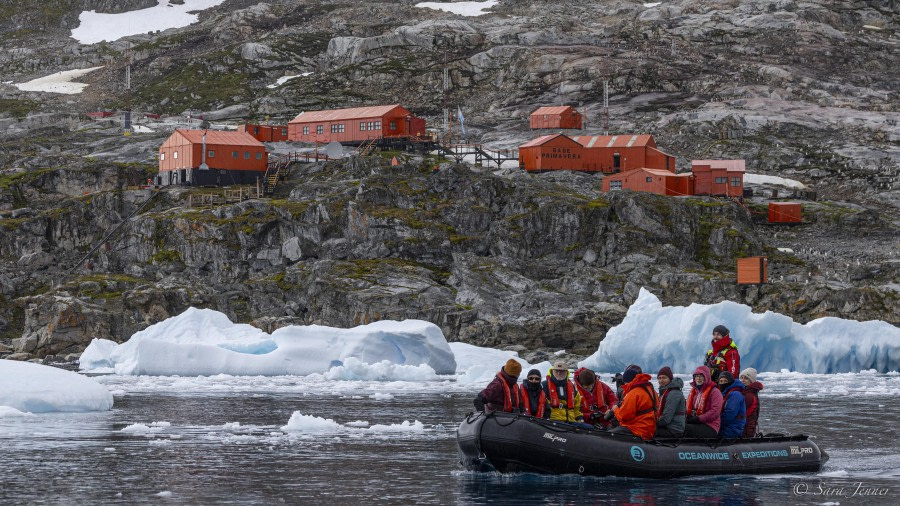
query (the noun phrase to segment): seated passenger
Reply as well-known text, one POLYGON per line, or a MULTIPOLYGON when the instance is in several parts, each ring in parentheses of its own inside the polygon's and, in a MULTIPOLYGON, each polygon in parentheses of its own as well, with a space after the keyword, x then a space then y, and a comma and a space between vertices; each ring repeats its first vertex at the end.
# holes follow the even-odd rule
POLYGON ((735 379, 729 371, 721 371, 719 378, 719 386, 723 393, 724 404, 721 416, 721 426, 719 435, 724 438, 739 438, 743 433, 746 422, 746 412, 743 394, 743 385, 740 381, 735 379))
POLYGON ((510 358, 485 389, 480 392, 474 400, 474 405, 477 411, 490 411, 501 410, 505 412, 520 413, 520 397, 518 391, 517 379, 521 371, 521 365, 515 360, 510 358))
POLYGON ((681 437, 684 433, 686 413, 685 399, 682 391, 683 387, 683 379, 675 378, 670 367, 666 366, 660 369, 657 377, 659 385, 659 409, 655 437, 681 437))
POLYGON ((550 410, 550 420, 569 422, 582 422, 582 417, 580 405, 581 399, 573 383, 568 380, 569 372, 564 362, 560 361, 554 364, 542 386, 549 402, 550 410))
POLYGON ((687 416, 684 437, 707 438, 714 438, 718 436, 720 424, 720 417, 723 404, 722 392, 712 383, 710 376, 710 369, 706 366, 700 366, 694 371, 691 391, 686 404, 687 408, 687 416))
POLYGON ((542 382, 541 374, 538 369, 533 369, 528 372, 525 380, 520 388, 520 392, 522 413, 526 415, 544 419, 549 418, 550 414, 548 407, 547 397, 542 387, 541 380, 542 382))
POLYGON ((581 399, 581 410, 584 423, 593 426, 609 427, 612 423, 604 418, 605 413, 619 401, 611 388, 597 378, 594 372, 588 369, 582 368, 575 372, 575 385, 581 399))
POLYGON ((640 437, 645 440, 652 439, 656 428, 658 397, 650 382, 651 378, 649 374, 644 374, 639 366, 631 365, 623 372, 623 392, 624 396, 621 406, 611 409, 612 416, 607 412, 607 418, 615 417, 620 425, 609 432, 613 433, 628 434, 640 437))
POLYGON ((757 380, 757 371, 753 368, 747 368, 740 373, 740 379, 744 386, 743 394, 746 407, 746 423, 742 437, 748 438, 755 437, 758 431, 759 403, 758 393, 763 389, 763 384, 757 380))

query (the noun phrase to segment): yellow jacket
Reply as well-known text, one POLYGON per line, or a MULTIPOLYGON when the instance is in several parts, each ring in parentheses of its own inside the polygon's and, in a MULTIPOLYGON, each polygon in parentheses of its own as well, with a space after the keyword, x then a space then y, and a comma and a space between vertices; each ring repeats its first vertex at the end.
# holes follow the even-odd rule
POLYGON ((550 412, 550 420, 568 422, 582 421, 583 418, 581 410, 581 398, 574 384, 569 378, 568 372, 565 380, 559 384, 552 376, 552 371, 543 384, 550 412), (570 410, 568 401, 570 394, 572 399, 572 407, 570 410), (554 403, 558 406, 554 407, 554 403))

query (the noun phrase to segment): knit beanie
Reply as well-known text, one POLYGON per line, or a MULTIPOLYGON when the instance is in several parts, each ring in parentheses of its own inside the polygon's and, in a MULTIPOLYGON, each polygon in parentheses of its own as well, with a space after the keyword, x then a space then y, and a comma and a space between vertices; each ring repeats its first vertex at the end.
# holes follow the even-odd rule
POLYGON ((729 335, 729 329, 723 325, 718 325, 713 329, 713 333, 718 333, 724 337, 729 335))
POLYGON ((747 368, 740 373, 740 377, 745 377, 752 383, 757 382, 757 370, 753 368, 747 368))
POLYGON ((503 368, 506 373, 513 378, 517 378, 521 372, 522 368, 521 364, 514 359, 510 358, 506 363, 503 368))
POLYGON ((659 371, 657 375, 657 377, 661 376, 665 376, 669 378, 670 381, 674 379, 674 376, 672 371, 670 367, 666 366, 663 366, 659 371))
POLYGON ((532 369, 530 370, 529 370, 526 377, 536 376, 541 377, 543 377, 542 376, 541 372, 537 369, 532 369))
POLYGON ((632 364, 625 369, 623 373, 623 382, 627 384, 631 382, 637 375, 643 373, 640 367, 636 365, 632 364))
POLYGON ((725 386, 730 385, 734 382, 734 378, 731 372, 727 371, 721 371, 719 375, 718 376, 718 380, 725 378, 726 380, 725 386))

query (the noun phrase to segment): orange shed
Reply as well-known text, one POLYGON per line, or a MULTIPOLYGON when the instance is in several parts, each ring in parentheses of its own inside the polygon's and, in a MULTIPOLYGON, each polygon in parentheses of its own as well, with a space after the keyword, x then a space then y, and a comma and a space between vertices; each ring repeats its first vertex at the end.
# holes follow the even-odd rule
POLYGON ((696 195, 729 196, 743 197, 743 177, 745 173, 745 160, 692 160, 692 171, 694 175, 694 186, 696 195))
POLYGON ((768 209, 768 223, 802 223, 802 206, 800 203, 788 202, 770 202, 768 209))
POLYGON ((261 142, 280 142, 288 140, 288 129, 287 125, 270 125, 248 124, 238 126, 237 131, 248 133, 261 142))
POLYGON ((652 135, 646 134, 627 134, 608 136, 577 136, 572 138, 584 146, 584 170, 593 172, 614 173, 624 172, 636 168, 648 168, 675 172, 675 157, 667 154, 658 149, 652 135))
POLYGON ((583 147, 571 138, 563 134, 555 134, 538 137, 524 144, 519 147, 519 159, 520 167, 530 172, 539 172, 551 170, 582 170, 582 155, 583 147))
POLYGON ((159 147, 159 172, 156 183, 162 185, 176 184, 213 185, 247 184, 255 183, 258 177, 262 177, 267 168, 268 160, 264 145, 246 132, 241 132, 206 130, 182 130, 178 129, 159 147), (208 169, 200 168, 204 161, 208 169), (204 159, 204 144, 206 151, 204 159))
POLYGON ((288 123, 288 138, 292 141, 315 143, 328 143, 333 141, 352 144, 380 138, 392 137, 425 136, 426 120, 414 116, 405 108, 397 104, 390 105, 303 112, 288 123))
POLYGON ((604 176, 601 189, 605 192, 621 190, 642 191, 662 195, 677 196, 690 195, 692 191, 692 176, 688 174, 677 175, 669 171, 645 168, 640 168, 617 174, 604 176))
POLYGON ((582 114, 570 106, 550 106, 546 107, 541 107, 530 114, 530 129, 577 129, 579 130, 583 128, 583 118, 582 114))
POLYGON ((737 258, 737 284, 761 284, 767 282, 767 257, 757 257, 737 258))

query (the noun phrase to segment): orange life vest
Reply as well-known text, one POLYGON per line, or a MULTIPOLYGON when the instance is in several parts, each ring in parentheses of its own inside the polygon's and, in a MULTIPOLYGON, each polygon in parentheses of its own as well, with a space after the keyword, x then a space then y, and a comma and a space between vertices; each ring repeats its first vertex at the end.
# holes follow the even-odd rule
POLYGON ((699 416, 704 413, 707 400, 710 393, 714 387, 710 386, 706 387, 699 400, 699 404, 695 413, 695 402, 694 400, 696 396, 697 390, 696 388, 692 388, 687 401, 687 416, 699 416))
POLYGON ((604 398, 602 386, 595 382, 593 391, 589 391, 582 387, 580 383, 575 382, 575 385, 581 397, 581 409, 585 419, 595 413, 606 413, 608 407, 604 398))
POLYGON ((545 407, 546 403, 546 395, 542 389, 540 390, 537 411, 533 412, 530 405, 530 396, 526 388, 520 386, 519 391, 521 399, 521 403, 524 414, 536 417, 537 418, 544 418, 545 407))
MULTIPOLYGON (((547 375, 547 383, 550 399, 551 407, 555 409, 560 407, 560 400, 557 392, 558 388, 554 382, 553 384, 552 375, 547 375)), ((575 386, 573 382, 566 380, 565 382, 567 399, 566 400, 566 405, 567 409, 574 409, 575 406, 574 397, 575 386)))
POLYGON ((520 406, 519 397, 519 391, 518 384, 513 384, 511 388, 510 388, 502 374, 499 371, 496 375, 504 389, 504 412, 518 412, 520 406), (513 400, 515 400, 515 406, 513 406, 513 400), (515 411, 512 409, 515 408, 515 411))

